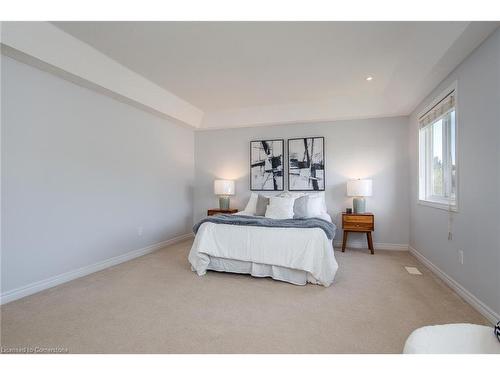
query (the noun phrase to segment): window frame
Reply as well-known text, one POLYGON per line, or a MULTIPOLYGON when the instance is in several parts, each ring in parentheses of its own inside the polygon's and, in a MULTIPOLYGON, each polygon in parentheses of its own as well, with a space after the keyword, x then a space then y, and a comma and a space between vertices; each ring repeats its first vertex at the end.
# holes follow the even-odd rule
MULTIPOLYGON (((426 195, 427 191, 431 191, 431 178, 432 168, 428 168, 429 162, 429 152, 425 152, 423 156, 421 151, 422 133, 419 124, 418 127, 417 145, 418 165, 418 171, 417 202, 419 205, 431 207, 448 211, 459 212, 459 206, 459 131, 458 127, 459 121, 458 96, 458 91, 457 82, 455 82, 435 97, 436 98, 420 112, 417 117, 417 123, 419 123, 419 119, 424 115, 453 91, 454 91, 455 103, 454 107, 455 115, 455 174, 456 183, 454 204, 450 204, 449 199, 438 196, 426 195), (427 164, 425 168, 421 167, 423 163, 427 164)), ((425 133, 425 145, 427 151, 431 145, 432 138, 429 131, 425 133)), ((443 184, 450 184, 451 182, 447 176, 443 180, 443 184)), ((451 129, 447 126, 443 126, 443 135, 451 129)), ((443 153, 449 151, 443 149, 443 153)), ((443 157, 443 163, 446 161, 443 157)))

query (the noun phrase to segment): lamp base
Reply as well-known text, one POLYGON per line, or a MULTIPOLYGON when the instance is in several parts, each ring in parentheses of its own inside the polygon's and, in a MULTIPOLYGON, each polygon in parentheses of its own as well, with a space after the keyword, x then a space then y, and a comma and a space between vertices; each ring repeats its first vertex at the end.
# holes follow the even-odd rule
POLYGON ((354 197, 353 200, 353 212, 356 213, 360 214, 365 213, 366 204, 365 202, 365 198, 361 197, 354 197))
POLYGON ((220 196, 219 199, 219 206, 220 210, 229 210, 230 204, 230 197, 228 196, 220 196))

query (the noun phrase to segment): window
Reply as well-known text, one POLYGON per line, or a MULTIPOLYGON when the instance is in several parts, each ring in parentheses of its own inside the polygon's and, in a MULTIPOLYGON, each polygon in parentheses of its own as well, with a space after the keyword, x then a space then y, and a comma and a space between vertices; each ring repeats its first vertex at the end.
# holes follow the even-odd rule
POLYGON ((419 118, 419 199, 422 203, 441 208, 453 210, 457 210, 457 177, 456 154, 456 89, 451 91, 447 90, 445 95, 433 106, 419 118))

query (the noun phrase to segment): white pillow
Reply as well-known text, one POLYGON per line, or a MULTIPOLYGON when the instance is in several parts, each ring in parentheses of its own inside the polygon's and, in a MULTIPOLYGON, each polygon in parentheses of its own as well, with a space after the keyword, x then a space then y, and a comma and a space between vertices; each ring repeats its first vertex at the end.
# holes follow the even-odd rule
POLYGON ((293 205, 291 210, 286 207, 287 206, 273 205, 268 205, 266 211, 265 216, 266 218, 279 219, 289 219, 293 218, 293 205))
POLYGON ((257 202, 258 198, 258 194, 252 192, 248 202, 244 210, 243 211, 249 214, 254 215, 255 215, 256 211, 257 202))
MULTIPOLYGON (((324 192, 312 193, 308 193, 307 195, 311 198, 318 198, 320 201, 321 209, 321 213, 327 213, 327 210, 325 198, 325 192, 323 191, 324 192)), ((311 201, 311 199, 308 200, 311 201)))
POLYGON ((324 213, 323 208, 323 202, 322 198, 318 195, 309 195, 307 201, 307 217, 318 217, 320 216, 324 213))
POLYGON ((324 191, 320 192, 309 192, 311 193, 305 192, 296 192, 284 191, 278 195, 278 197, 282 197, 293 198, 297 199, 298 198, 306 195, 312 197, 320 197, 322 201, 322 212, 327 214, 327 210, 325 198, 325 193, 324 191))
POLYGON ((286 191, 279 194, 278 197, 292 198, 296 199, 305 195, 307 195, 303 192, 292 192, 286 191))
POLYGON ((269 205, 274 206, 278 206, 282 207, 287 208, 291 207, 292 211, 295 200, 295 198, 287 197, 282 197, 274 196, 269 198, 269 205))
POLYGON ((271 207, 270 215, 279 216, 279 217, 271 217, 273 218, 293 218, 294 214, 293 210, 295 198, 274 197, 270 197, 270 202, 266 211, 266 217, 270 217, 272 216, 268 216, 267 211, 271 207))

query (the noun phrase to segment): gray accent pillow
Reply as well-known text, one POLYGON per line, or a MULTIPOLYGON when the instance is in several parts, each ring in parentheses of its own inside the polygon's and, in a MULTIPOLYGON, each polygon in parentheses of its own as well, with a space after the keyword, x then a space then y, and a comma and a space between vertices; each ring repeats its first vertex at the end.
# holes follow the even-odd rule
POLYGON ((259 194, 257 200, 257 202, 255 214, 257 216, 265 216, 266 210, 270 200, 269 199, 269 198, 259 194))
POLYGON ((307 211, 308 201, 309 197, 306 195, 295 199, 294 204, 293 210, 294 212, 294 219, 298 219, 307 218, 307 211))

